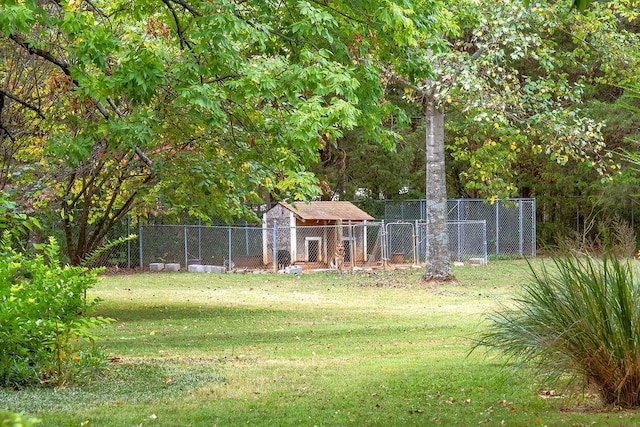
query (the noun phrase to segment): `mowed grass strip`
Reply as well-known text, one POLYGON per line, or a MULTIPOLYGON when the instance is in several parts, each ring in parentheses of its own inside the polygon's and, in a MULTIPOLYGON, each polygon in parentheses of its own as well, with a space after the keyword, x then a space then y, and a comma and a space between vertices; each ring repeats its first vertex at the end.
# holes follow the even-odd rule
POLYGON ((47 426, 134 426, 333 425, 569 425, 573 424, 628 425, 640 422, 633 412, 602 412, 590 409, 577 398, 560 398, 562 391, 541 397, 544 387, 526 373, 512 374, 499 356, 470 351, 475 336, 482 329, 484 315, 510 299, 530 274, 524 261, 498 261, 481 268, 462 267, 454 270, 459 282, 430 288, 420 282, 421 270, 349 274, 306 274, 299 276, 264 274, 143 274, 104 277, 92 293, 103 299, 97 313, 117 320, 97 333, 112 362, 103 378, 85 385, 51 390, 0 390, 3 408, 36 414, 47 426))

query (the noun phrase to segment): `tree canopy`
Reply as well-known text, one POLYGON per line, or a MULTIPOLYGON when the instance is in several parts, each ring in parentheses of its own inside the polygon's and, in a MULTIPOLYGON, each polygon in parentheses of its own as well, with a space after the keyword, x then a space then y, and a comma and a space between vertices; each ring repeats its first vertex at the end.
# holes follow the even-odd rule
POLYGON ((1 113, 4 172, 0 186, 32 204, 58 212, 64 227, 71 261, 77 263, 100 243, 114 222, 130 211, 185 210, 203 220, 215 215, 227 219, 251 215, 248 205, 261 202, 266 195, 302 200, 318 194, 318 181, 308 169, 324 146, 334 144, 347 130, 358 127, 365 138, 392 147, 396 133, 385 124, 402 119, 403 112, 385 99, 383 72, 390 67, 409 75, 420 77, 429 71, 428 63, 410 57, 411 50, 423 46, 440 27, 434 2, 385 1, 350 2, 278 1, 96 1, 78 0, 69 2, 5 1, 0 7, 2 70, 1 113))

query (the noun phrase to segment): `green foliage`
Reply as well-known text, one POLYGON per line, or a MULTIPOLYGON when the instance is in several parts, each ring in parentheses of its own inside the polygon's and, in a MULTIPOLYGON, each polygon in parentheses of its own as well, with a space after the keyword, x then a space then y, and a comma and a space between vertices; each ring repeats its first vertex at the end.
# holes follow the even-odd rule
POLYGON ((138 236, 135 234, 130 234, 129 236, 125 236, 109 241, 99 248, 89 254, 82 262, 82 266, 86 267, 96 265, 96 263, 103 255, 119 245, 128 242, 135 240, 138 236))
POLYGON ((253 215, 246 205, 263 203, 265 199, 309 199, 319 194, 319 181, 309 172, 323 146, 336 145, 346 132, 357 128, 365 139, 391 148, 399 136, 385 124, 398 121, 404 113, 384 97, 388 69, 393 68, 414 79, 428 75, 430 59, 417 53, 424 45, 433 46, 446 25, 434 17, 439 2, 385 0, 268 2, 253 0, 240 3, 228 0, 163 2, 144 0, 47 3, 11 0, 0 4, 0 55, 15 73, 15 79, 2 79, 6 108, 16 113, 20 163, 34 165, 30 176, 10 175, 9 185, 42 202, 40 208, 61 213, 70 263, 77 265, 103 243, 111 226, 132 210, 141 215, 151 212, 189 213, 205 220, 218 216, 228 221, 253 215), (36 114, 38 121, 25 118, 36 114))
POLYGON ((37 246, 43 254, 31 257, 10 248, 6 233, 0 244, 0 346, 3 350, 0 356, 0 385, 17 387, 32 384, 56 385, 75 380, 100 364, 95 350, 83 348, 83 344, 92 342, 91 328, 108 323, 108 319, 87 317, 89 310, 99 301, 86 299, 86 291, 96 283, 98 271, 79 267, 61 267, 58 261, 59 249, 54 239, 47 244, 37 246))
POLYGON ((40 227, 40 223, 36 218, 28 216, 25 213, 21 212, 16 202, 5 198, 4 195, 0 194, 0 235, 7 233, 14 241, 18 239, 28 232, 33 231, 40 227))
POLYGON ((489 329, 479 340, 478 345, 498 350, 527 366, 532 363, 544 375, 556 380, 566 374, 573 374, 573 379, 581 379, 595 387, 605 403, 626 408, 640 407, 640 363, 640 279, 637 261, 628 259, 622 260, 607 254, 600 260, 571 254, 554 259, 553 269, 543 265, 539 272, 532 268, 532 280, 524 287, 522 296, 516 299, 512 308, 505 308, 491 315, 489 329))
POLYGON ((5 427, 31 427, 36 425, 41 424, 41 420, 36 418, 28 417, 23 413, 15 413, 7 411, 0 411, 0 426, 5 427))

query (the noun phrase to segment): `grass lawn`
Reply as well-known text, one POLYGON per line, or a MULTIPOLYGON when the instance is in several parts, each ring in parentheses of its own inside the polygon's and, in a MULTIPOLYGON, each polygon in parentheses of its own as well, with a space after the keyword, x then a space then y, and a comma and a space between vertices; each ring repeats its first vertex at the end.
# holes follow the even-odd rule
POLYGON ((204 274, 170 273, 106 276, 91 292, 103 299, 97 313, 117 320, 96 332, 106 353, 112 358, 102 379, 79 386, 19 391, 0 389, 0 408, 26 412, 42 419, 45 426, 197 426, 275 425, 279 426, 500 425, 525 426, 548 425, 640 425, 640 416, 634 412, 604 411, 589 406, 590 399, 581 394, 565 397, 560 389, 551 396, 542 396, 547 388, 525 372, 516 374, 505 368, 499 356, 478 351, 468 354, 474 338, 483 326, 484 315, 516 294, 520 284, 529 279, 525 261, 495 261, 484 267, 457 267, 454 272, 459 282, 430 288, 420 283, 420 269, 345 275, 317 273, 295 276, 268 274, 204 274))

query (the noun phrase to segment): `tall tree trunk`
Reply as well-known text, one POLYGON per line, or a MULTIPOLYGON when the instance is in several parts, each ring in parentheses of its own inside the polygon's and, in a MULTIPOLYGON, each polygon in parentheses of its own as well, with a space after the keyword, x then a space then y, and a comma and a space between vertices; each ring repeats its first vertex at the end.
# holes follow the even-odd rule
POLYGON ((444 281, 453 279, 451 270, 447 224, 447 211, 444 138, 444 111, 436 106, 432 99, 427 101, 426 110, 426 218, 427 225, 426 248, 426 264, 423 280, 430 281, 444 281))

